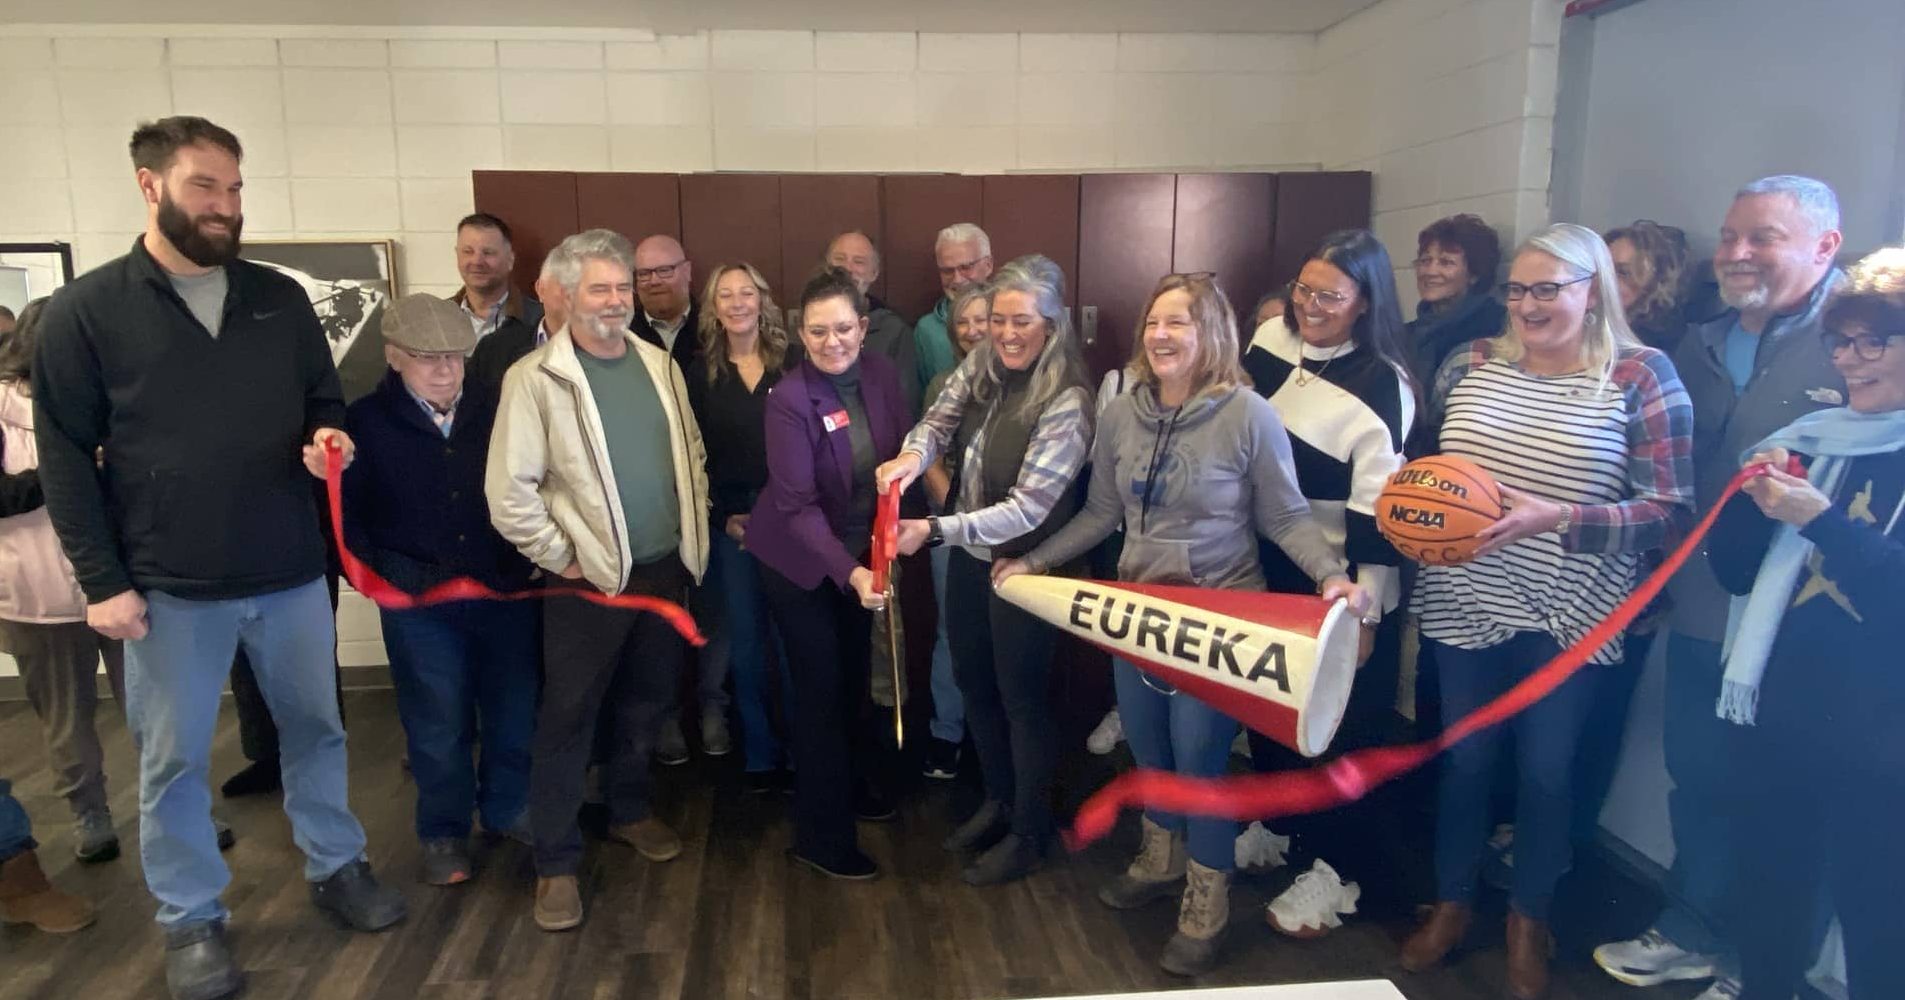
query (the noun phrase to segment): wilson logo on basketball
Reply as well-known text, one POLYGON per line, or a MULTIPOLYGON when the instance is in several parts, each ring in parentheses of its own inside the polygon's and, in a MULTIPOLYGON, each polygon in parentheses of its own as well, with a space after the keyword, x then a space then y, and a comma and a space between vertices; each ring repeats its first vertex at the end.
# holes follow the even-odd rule
POLYGON ((1444 455, 1418 459, 1391 476, 1379 499, 1377 525, 1384 536, 1403 556, 1428 565, 1446 565, 1468 561, 1482 542, 1475 534, 1501 518, 1503 510, 1499 488, 1488 473, 1467 459, 1444 455))

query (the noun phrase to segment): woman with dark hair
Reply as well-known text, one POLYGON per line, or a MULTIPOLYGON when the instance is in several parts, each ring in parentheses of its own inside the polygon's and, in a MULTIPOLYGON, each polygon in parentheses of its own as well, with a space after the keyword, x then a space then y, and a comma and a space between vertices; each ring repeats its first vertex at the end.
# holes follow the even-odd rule
POLYGON ((1738 457, 1745 464, 1769 463, 1775 471, 1749 481, 1717 521, 1706 553, 1717 577, 1736 597, 1718 706, 1722 718, 1740 724, 1742 763, 1753 776, 1753 794, 1739 798, 1738 829, 1779 834, 1744 838, 1732 918, 1742 959, 1740 1000, 1784 1000, 1800 990, 1815 956, 1805 926, 1820 885, 1826 886, 1843 932, 1847 991, 1852 1000, 1905 997, 1905 953, 1899 946, 1897 904, 1905 888, 1905 859, 1895 842, 1905 814, 1905 675, 1896 666, 1905 638, 1905 616, 1899 615, 1899 581, 1905 578, 1905 294, 1905 247, 1878 250, 1853 267, 1824 309, 1821 340, 1847 387, 1846 406, 1809 413, 1738 457), (1809 466, 1803 477, 1783 471, 1791 454, 1809 466))
POLYGON ((1506 321, 1505 307, 1490 294, 1503 253, 1498 233, 1478 216, 1465 213, 1438 219, 1420 232, 1414 268, 1419 296, 1417 318, 1407 325, 1407 346, 1412 358, 1412 373, 1420 386, 1431 384, 1444 359, 1460 345, 1502 334, 1506 321))
MULTIPOLYGON (((1242 362, 1256 389, 1277 411, 1293 441, 1296 480, 1335 557, 1348 561, 1353 579, 1369 593, 1372 605, 1364 620, 1363 657, 1346 712, 1331 749, 1333 753, 1389 742, 1395 731, 1402 623, 1400 555, 1377 531, 1376 498, 1403 461, 1403 446, 1415 426, 1417 394, 1401 344, 1403 326, 1390 256, 1370 231, 1357 229, 1334 232, 1310 255, 1293 284, 1286 313, 1260 326, 1242 362)), ((1371 825, 1366 802, 1291 822, 1298 855, 1313 858, 1312 867, 1270 905, 1268 920, 1279 932, 1300 937, 1319 936, 1341 925, 1341 915, 1355 912, 1360 886, 1342 880, 1320 853, 1324 846, 1366 842, 1371 825)), ((1273 591, 1302 591, 1312 578, 1278 546, 1264 543, 1259 546, 1267 586, 1273 591)), ((1261 771, 1313 765, 1259 734, 1251 733, 1253 763, 1261 771)), ((1365 870, 1378 863, 1374 858, 1357 858, 1365 870)))
POLYGON ((900 523, 900 550, 909 554, 923 545, 956 545, 948 561, 947 616, 960 625, 949 634, 954 665, 984 779, 985 801, 945 842, 947 850, 979 855, 961 874, 968 884, 990 885, 1022 878, 1041 865, 1056 831, 1050 795, 1057 755, 1056 730, 1048 689, 1056 634, 1035 618, 991 593, 990 572, 995 559, 1022 556, 1070 519, 1078 504, 1073 486, 1089 454, 1091 434, 1091 396, 1076 337, 1056 286, 1023 268, 1009 267, 995 276, 988 338, 976 344, 909 435, 900 454, 879 469, 881 490, 904 489, 942 453, 957 461, 950 514, 900 523))
POLYGON ((821 874, 854 881, 876 878, 878 866, 858 848, 855 822, 857 794, 864 789, 871 752, 859 719, 868 697, 872 634, 871 610, 885 606, 867 562, 876 507, 875 469, 898 450, 906 430, 907 408, 895 366, 881 353, 862 351, 869 323, 867 301, 846 271, 831 267, 808 282, 799 301, 804 359, 769 392, 764 410, 767 480, 745 526, 743 541, 761 565, 762 592, 788 652, 793 680, 793 734, 798 766, 795 783, 793 860, 821 874))
POLYGON ((107 799, 103 751, 93 722, 99 701, 95 679, 102 658, 113 697, 123 706, 125 700, 122 642, 105 638, 86 624, 86 601, 46 512, 39 482, 30 376, 37 344, 39 320, 47 299, 30 302, 22 311, 15 329, 0 342, 0 499, 0 651, 14 656, 30 705, 42 723, 57 794, 66 799, 75 819, 74 854, 80 862, 103 862, 117 857, 120 849, 107 799))
POLYGON ((1684 230, 1640 219, 1630 225, 1609 230, 1604 236, 1615 267, 1623 305, 1632 329, 1645 345, 1673 354, 1689 322, 1684 313, 1691 284, 1691 254, 1684 230))
MULTIPOLYGON (((1236 319, 1222 291, 1206 276, 1171 275, 1160 281, 1140 322, 1129 372, 1132 388, 1109 403, 1093 451, 1093 474, 1086 508, 1069 524, 1022 558, 1003 561, 993 571, 998 582, 1022 572, 1045 572, 1074 560, 1123 525, 1126 536, 1116 575, 1122 581, 1242 591, 1266 589, 1256 539, 1268 535, 1303 571, 1291 591, 1349 599, 1354 613, 1367 613, 1368 595, 1349 578, 1298 488, 1289 439, 1274 409, 1252 392, 1238 360, 1236 319)), ((1199 975, 1213 966, 1229 919, 1228 891, 1239 832, 1235 820, 1145 811, 1140 851, 1125 872, 1100 888, 1100 901, 1123 910, 1180 895, 1178 930, 1165 947, 1159 964, 1174 975, 1199 975)), ((1128 662, 1114 659, 1114 681, 1124 729, 1138 765, 1194 777, 1223 775, 1239 723, 1206 703, 1148 679, 1128 662)))
MULTIPOLYGON (((698 312, 702 349, 684 373, 688 394, 707 452, 712 525, 708 588, 717 598, 721 620, 713 630, 712 642, 725 642, 740 724, 746 789, 761 794, 787 784, 782 747, 773 727, 768 678, 769 649, 779 647, 765 608, 758 562, 743 544, 750 513, 768 478, 763 412, 770 392, 780 380, 788 354, 788 339, 766 280, 755 267, 744 262, 717 266, 707 281, 698 312)), ((787 658, 779 655, 784 678, 787 658)), ((782 682, 783 698, 792 686, 782 682)), ((704 735, 714 727, 703 721, 704 735)))

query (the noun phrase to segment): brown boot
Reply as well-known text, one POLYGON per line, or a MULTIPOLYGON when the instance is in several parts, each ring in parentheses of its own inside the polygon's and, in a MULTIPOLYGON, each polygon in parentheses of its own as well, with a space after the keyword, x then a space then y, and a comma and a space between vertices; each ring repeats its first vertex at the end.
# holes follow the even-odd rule
POLYGON ((95 908, 89 900, 60 891, 48 881, 33 851, 27 850, 0 864, 0 923, 11 924, 20 923, 29 924, 44 932, 60 934, 75 932, 91 925, 96 918, 95 908))
POLYGON ((1507 981, 1510 994, 1517 1000, 1539 1000, 1547 991, 1549 983, 1549 962, 1554 947, 1553 938, 1545 923, 1525 916, 1510 908, 1506 925, 1507 981))
POLYGON ((1434 905, 1424 922, 1404 944, 1401 953, 1401 965, 1407 972, 1421 972, 1439 965, 1451 950, 1465 938, 1472 915, 1471 908, 1465 903, 1441 902, 1434 905))
POLYGON ((1192 860, 1187 863, 1185 890, 1182 897, 1176 933, 1168 940, 1160 958, 1161 967, 1172 974, 1189 977, 1202 975, 1214 966, 1228 923, 1229 912, 1228 891, 1231 874, 1208 868, 1192 860))
POLYGON ((567 930, 579 926, 583 921, 583 909, 579 894, 578 878, 572 875, 538 878, 535 893, 534 919, 541 929, 552 932, 567 930))
POLYGON ((1131 909, 1180 893, 1184 883, 1187 861, 1184 838, 1143 817, 1141 821, 1142 838, 1140 851, 1124 873, 1101 887, 1097 895, 1104 904, 1116 909, 1131 909))
POLYGON ((678 856, 682 849, 682 842, 676 833, 659 819, 652 816, 632 823, 610 826, 607 833, 611 839, 630 845, 645 858, 654 862, 665 862, 678 856))

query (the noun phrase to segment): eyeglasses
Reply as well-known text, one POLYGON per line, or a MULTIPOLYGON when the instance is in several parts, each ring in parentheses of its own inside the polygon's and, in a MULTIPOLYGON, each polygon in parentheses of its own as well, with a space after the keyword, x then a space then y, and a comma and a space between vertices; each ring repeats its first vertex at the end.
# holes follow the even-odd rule
POLYGON ((1327 289, 1318 289, 1296 280, 1291 286, 1292 297, 1296 299, 1309 300, 1326 310, 1333 311, 1341 308, 1351 300, 1352 295, 1327 289))
POLYGON ((466 356, 459 352, 437 353, 421 353, 402 348, 398 349, 413 362, 434 367, 462 367, 466 361, 466 356))
POLYGON ((971 277, 982 262, 991 259, 988 257, 979 257, 970 261, 949 266, 939 266, 937 270, 942 279, 957 277, 971 277))
POLYGON ((1512 302, 1531 295, 1536 301, 1552 301, 1556 299, 1563 288, 1591 280, 1594 275, 1587 275, 1564 282, 1539 282, 1531 284, 1508 282, 1498 286, 1505 300, 1512 302))
POLYGON ((1821 334, 1821 344, 1829 356, 1835 356, 1848 346, 1852 348, 1857 358, 1866 361, 1877 361, 1882 358, 1891 339, 1904 334, 1885 334, 1863 333, 1849 336, 1829 331, 1821 334))
POLYGON ((686 259, 669 264, 645 269, 638 269, 633 273, 638 282, 647 282, 653 280, 666 281, 671 279, 676 271, 685 261, 686 259))

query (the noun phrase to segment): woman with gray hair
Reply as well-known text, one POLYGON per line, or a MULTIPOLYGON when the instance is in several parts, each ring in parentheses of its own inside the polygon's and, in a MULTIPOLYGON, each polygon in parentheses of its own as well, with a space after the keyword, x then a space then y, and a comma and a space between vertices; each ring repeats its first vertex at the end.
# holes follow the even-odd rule
MULTIPOLYGON (((1508 331, 1454 350, 1439 370, 1429 404, 1439 415, 1439 451, 1475 462, 1499 481, 1507 513, 1480 533, 1485 542, 1466 563, 1423 567, 1414 599, 1424 643, 1435 655, 1444 714, 1459 719, 1498 696, 1593 630, 1636 586, 1646 553, 1662 547, 1687 526, 1692 514, 1692 406, 1667 355, 1640 343, 1627 324, 1613 263, 1599 234, 1580 226, 1556 223, 1533 236, 1518 249, 1502 292, 1508 307, 1508 331)), ((1546 922, 1556 883, 1570 866, 1571 769, 1602 672, 1589 668, 1504 726, 1473 735, 1450 750, 1442 765, 1434 847, 1438 903, 1402 951, 1402 966, 1416 972, 1438 964, 1465 935, 1489 829, 1496 759, 1513 737, 1518 778, 1515 859, 1507 933, 1509 990, 1521 1000, 1546 992, 1551 939, 1546 922)), ((1621 663, 1623 643, 1617 638, 1593 653, 1592 665, 1621 663)))
POLYGON ((924 545, 958 547, 948 556, 946 612, 963 626, 949 635, 954 666, 984 777, 985 802, 944 844, 950 851, 979 853, 961 876, 972 885, 989 885, 1022 878, 1040 866, 1055 831, 1050 795, 1058 748, 1047 689, 1056 634, 1027 613, 993 595, 989 578, 994 559, 1021 557, 1065 523, 1079 505, 1073 485, 1088 457, 1091 439, 1091 395, 1078 343, 1055 285, 1015 268, 994 281, 988 338, 974 345, 896 456, 875 474, 881 490, 904 489, 943 453, 957 462, 947 515, 901 521, 900 551, 910 554, 924 545))

